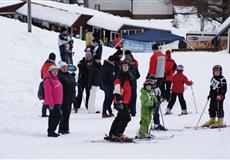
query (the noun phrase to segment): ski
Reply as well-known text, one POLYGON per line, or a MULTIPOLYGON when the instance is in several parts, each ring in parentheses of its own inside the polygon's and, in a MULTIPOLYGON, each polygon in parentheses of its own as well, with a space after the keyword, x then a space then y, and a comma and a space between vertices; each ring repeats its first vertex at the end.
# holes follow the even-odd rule
MULTIPOLYGON (((206 129, 218 129, 219 127, 211 127, 213 126, 209 127, 197 126, 199 127, 193 126, 185 126, 186 129, 193 129, 197 130, 206 129)), ((226 128, 230 127, 230 125, 223 125, 225 126, 220 126, 221 129, 222 128, 226 128)))
POLYGON ((181 114, 183 113, 179 114, 177 115, 179 116, 186 116, 190 114, 192 114, 192 112, 188 112, 188 114, 181 114))

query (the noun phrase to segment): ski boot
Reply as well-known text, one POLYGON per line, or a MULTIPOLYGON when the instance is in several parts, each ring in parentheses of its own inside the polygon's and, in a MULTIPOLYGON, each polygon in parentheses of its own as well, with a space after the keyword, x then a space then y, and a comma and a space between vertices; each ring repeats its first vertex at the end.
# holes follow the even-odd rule
POLYGON ((186 110, 182 110, 181 115, 187 115, 188 113, 188 111, 186 110))
POLYGON ((166 115, 170 115, 171 113, 171 109, 169 108, 167 108, 165 114, 166 115))
POLYGON ((154 124, 154 130, 163 131, 167 131, 167 129, 163 126, 160 124, 154 124))
POLYGON ((215 120, 215 123, 210 125, 209 127, 212 128, 220 128, 218 127, 223 128, 227 126, 223 123, 223 118, 219 118, 216 122, 215 120))
POLYGON ((200 126, 203 127, 210 127, 210 126, 215 124, 215 118, 213 118, 211 117, 209 121, 208 121, 202 125, 200 126))

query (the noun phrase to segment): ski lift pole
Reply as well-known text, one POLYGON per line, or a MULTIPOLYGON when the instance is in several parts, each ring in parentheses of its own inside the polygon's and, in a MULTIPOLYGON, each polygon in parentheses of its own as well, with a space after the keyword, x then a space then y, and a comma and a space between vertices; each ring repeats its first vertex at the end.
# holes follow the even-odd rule
POLYGON ((194 93, 193 88, 191 85, 191 89, 193 97, 195 108, 197 114, 198 112, 196 102, 194 93))

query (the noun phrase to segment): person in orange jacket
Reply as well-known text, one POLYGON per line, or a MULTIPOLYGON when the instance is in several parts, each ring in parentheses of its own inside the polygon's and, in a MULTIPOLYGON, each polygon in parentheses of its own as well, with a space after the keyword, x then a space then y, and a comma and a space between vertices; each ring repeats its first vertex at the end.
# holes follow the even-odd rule
MULTIPOLYGON (((56 58, 56 55, 54 53, 50 53, 48 58, 42 66, 41 71, 41 79, 45 80, 44 79, 44 77, 47 77, 45 76, 49 73, 48 71, 50 66, 54 65, 56 66, 55 62, 56 58)), ((48 117, 47 112, 46 114, 48 107, 48 106, 43 103, 42 108, 42 117, 48 117)))
POLYGON ((165 65, 165 81, 163 83, 164 92, 161 94, 163 94, 163 98, 165 98, 168 102, 170 98, 170 94, 171 84, 170 77, 175 73, 177 65, 176 66, 175 60, 171 58, 171 52, 170 50, 166 50, 165 54, 166 58, 165 65))
POLYGON ((171 111, 176 101, 176 97, 178 96, 182 111, 181 114, 184 115, 188 114, 187 109, 186 102, 183 95, 184 91, 184 84, 190 86, 194 83, 190 80, 190 82, 184 74, 183 75, 184 67, 183 65, 178 65, 176 69, 177 69, 177 73, 169 78, 172 83, 172 94, 166 110, 166 113, 164 114, 171 114, 171 111))

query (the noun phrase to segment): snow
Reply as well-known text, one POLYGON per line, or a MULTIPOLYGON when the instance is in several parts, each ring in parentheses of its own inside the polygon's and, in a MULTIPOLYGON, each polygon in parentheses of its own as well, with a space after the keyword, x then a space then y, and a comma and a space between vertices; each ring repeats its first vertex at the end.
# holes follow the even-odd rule
POLYGON ((217 35, 221 35, 224 31, 226 31, 227 28, 230 27, 230 17, 228 17, 224 22, 217 30, 217 35))
MULTIPOLYGON (((55 8, 38 4, 34 3, 31 4, 32 12, 32 17, 35 18, 48 21, 51 22, 62 24, 71 27, 80 16, 80 14, 72 12, 68 12, 68 11, 55 8)), ((16 12, 20 14, 28 16, 27 15, 28 10, 27 7, 28 7, 27 5, 23 5, 23 6, 19 8, 16 12)))
POLYGON ((0 8, 1 8, 13 5, 18 4, 23 2, 20 0, 1 0, 0 3, 0 8))
MULTIPOLYGON (((70 120, 70 130, 71 134, 55 138, 47 138, 47 118, 41 118, 41 103, 37 98, 37 90, 40 79, 40 68, 50 52, 57 53, 58 62, 60 59, 57 42, 57 33, 44 30, 34 27, 32 33, 27 33, 27 25, 16 20, 0 17, 0 34, 2 35, 0 39, 2 60, 0 64, 0 98, 1 107, 0 118, 0 158, 51 158, 55 159, 64 158, 133 158, 205 158, 230 158, 230 139, 229 141, 230 128, 221 129, 221 131, 215 130, 194 130, 184 129, 184 126, 195 125, 205 104, 209 89, 209 82, 212 75, 212 66, 218 64, 222 64, 224 75, 228 81, 230 77, 229 65, 230 55, 225 53, 225 51, 217 53, 207 52, 179 52, 172 55, 176 62, 185 66, 185 73, 194 83, 193 87, 198 108, 199 114, 196 114, 190 87, 185 90, 185 98, 187 102, 188 110, 193 112, 192 114, 179 117, 175 115, 164 116, 166 126, 170 129, 183 129, 182 132, 171 131, 165 132, 151 132, 157 136, 162 136, 175 134, 175 137, 170 140, 156 140, 157 143, 120 144, 108 143, 90 143, 89 140, 99 140, 103 138, 104 133, 108 133, 111 124, 114 118, 102 119, 101 114, 89 115, 83 105, 78 114, 72 113, 70 120)), ((135 53, 134 56, 138 59, 140 68, 141 77, 138 81, 138 90, 142 85, 148 70, 148 64, 151 53, 135 53)), ((140 113, 140 100, 138 98, 137 107, 138 115, 132 119, 127 128, 125 134, 131 137, 135 135, 139 127, 140 113)), ((84 55, 83 51, 85 43, 79 40, 75 39, 74 51, 75 51, 74 63, 76 64, 84 55)), ((230 119, 229 113, 230 113, 229 91, 226 96, 225 107, 225 122, 229 123, 230 119)), ((99 91, 97 101, 97 106, 101 108, 104 96, 103 92, 99 91)), ((105 59, 115 51, 109 48, 104 47, 103 58, 105 59)), ((173 109, 173 113, 177 114, 181 112, 178 100, 173 109)), ((206 109, 203 117, 201 123, 208 119, 208 110, 206 109)), ((167 104, 163 102, 162 107, 163 113, 167 104)))

